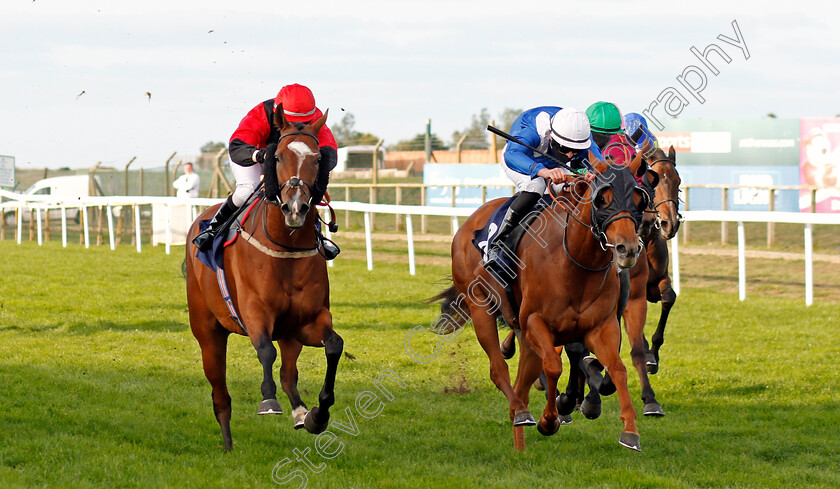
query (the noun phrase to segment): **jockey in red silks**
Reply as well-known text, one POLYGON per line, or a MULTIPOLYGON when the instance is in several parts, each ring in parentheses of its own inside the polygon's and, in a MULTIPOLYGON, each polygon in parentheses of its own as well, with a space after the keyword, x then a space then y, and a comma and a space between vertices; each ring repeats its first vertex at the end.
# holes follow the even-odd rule
MULTIPOLYGON (((209 249, 219 229, 244 203, 259 185, 265 159, 267 146, 277 144, 280 137, 280 129, 273 124, 274 114, 282 104, 284 118, 291 123, 306 124, 313 122, 323 115, 321 110, 316 107, 314 96, 309 88, 298 84, 291 84, 283 87, 274 99, 270 99, 258 104, 247 113, 231 137, 229 144, 229 152, 231 160, 231 168, 236 184, 236 190, 221 206, 205 231, 196 236, 193 242, 201 250, 209 249)), ((313 207, 320 202, 326 192, 330 171, 337 165, 337 144, 331 130, 324 124, 317 135, 321 154, 318 175, 312 189, 312 198, 310 203, 313 207)), ((323 240, 319 238, 318 242, 323 242, 325 255, 329 259, 335 258, 339 249, 327 240, 323 240)))

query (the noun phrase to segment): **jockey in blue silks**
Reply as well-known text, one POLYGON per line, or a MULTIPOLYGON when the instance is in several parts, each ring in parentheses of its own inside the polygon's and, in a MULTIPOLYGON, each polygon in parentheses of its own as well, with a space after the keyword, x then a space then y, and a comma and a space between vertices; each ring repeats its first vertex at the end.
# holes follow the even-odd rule
POLYGON ((506 174, 517 187, 518 192, 511 204, 497 235, 490 245, 484 266, 497 266, 502 245, 547 189, 547 179, 556 184, 565 183, 570 174, 583 172, 587 169, 584 161, 588 159, 588 150, 594 151, 596 157, 601 158, 598 148, 591 144, 589 122, 585 113, 572 108, 544 106, 524 111, 511 125, 510 136, 565 163, 560 164, 516 142, 508 142, 504 149, 502 166, 506 174))
POLYGON ((637 151, 641 150, 646 141, 650 142, 652 148, 657 147, 658 143, 656 138, 649 129, 646 119, 641 115, 637 113, 629 113, 623 116, 624 127, 624 131, 628 139, 635 144, 635 147, 637 151), (642 133, 638 140, 633 141, 633 136, 640 127, 642 128, 642 133))

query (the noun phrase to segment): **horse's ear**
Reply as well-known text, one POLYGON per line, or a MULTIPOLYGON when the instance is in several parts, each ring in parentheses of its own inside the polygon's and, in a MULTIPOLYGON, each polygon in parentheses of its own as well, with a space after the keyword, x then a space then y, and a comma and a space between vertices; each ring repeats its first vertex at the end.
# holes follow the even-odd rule
POLYGON ((317 119, 316 121, 311 124, 313 131, 317 136, 320 130, 326 122, 328 115, 329 109, 327 109, 322 116, 317 119))
POLYGON ((288 123, 285 117, 282 105, 282 103, 275 108, 274 117, 274 124, 281 133, 283 130, 288 123))
POLYGON ((651 188, 656 188, 660 180, 660 177, 658 173, 648 167, 645 177, 647 181, 651 188))
POLYGON ((594 170, 594 173, 599 174, 603 173, 607 169, 608 165, 607 165, 606 161, 600 159, 591 151, 589 151, 588 159, 594 170))
POLYGON ((673 145, 671 145, 669 149, 668 155, 669 159, 673 161, 674 163, 674 165, 676 165, 675 154, 675 149, 673 145))
POLYGON ((627 166, 633 174, 639 177, 643 176, 646 169, 646 165, 643 165, 643 159, 644 149, 649 148, 649 146, 645 144, 645 148, 637 153, 631 162, 627 166))

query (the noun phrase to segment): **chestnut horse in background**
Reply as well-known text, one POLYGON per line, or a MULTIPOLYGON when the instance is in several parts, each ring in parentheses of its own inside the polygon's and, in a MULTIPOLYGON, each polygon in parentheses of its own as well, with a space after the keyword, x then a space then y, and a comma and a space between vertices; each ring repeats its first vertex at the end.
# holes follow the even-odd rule
POLYGON ((643 166, 640 154, 628 167, 609 165, 601 160, 594 163, 594 183, 578 177, 536 219, 515 250, 518 257, 511 282, 516 304, 511 304, 499 283, 481 264, 481 255, 472 243, 473 233, 484 226, 503 199, 496 199, 480 207, 458 230, 452 242, 452 287, 439 294, 442 311, 467 310, 469 317, 460 316, 463 321, 472 320, 478 340, 490 359, 490 377, 507 398, 514 427, 514 448, 524 449, 523 426, 537 424, 538 431, 545 435, 555 434, 560 426, 555 398, 562 364, 555 348, 574 342, 584 342, 606 366, 617 386, 623 424, 619 444, 640 451, 635 411, 629 395, 626 370, 619 356, 620 333, 617 316, 619 278, 615 267, 631 268, 642 249, 637 231, 648 197, 636 186, 634 175, 643 166), (522 351, 515 385, 511 386, 508 367, 500 350, 496 320, 499 315, 518 332, 522 351), (544 370, 547 381, 547 403, 538 424, 528 410, 530 386, 544 370))
POLYGON ((330 408, 334 403, 334 386, 337 367, 343 348, 343 340, 333 329, 329 303, 329 283, 325 258, 318 253, 315 228, 317 212, 309 212, 312 186, 317 175, 320 154, 317 134, 326 121, 327 113, 309 125, 286 122, 281 106, 277 108, 273 122, 281 134, 275 155, 267 156, 265 165, 276 164, 276 177, 270 175, 275 171, 266 171, 266 179, 275 177, 279 191, 277 196, 268 196, 257 205, 245 225, 250 235, 243 234, 224 251, 224 262, 230 299, 242 325, 235 321, 221 292, 216 273, 198 260, 192 240, 199 231, 199 222, 213 216, 217 206, 207 209, 192 225, 187 236, 186 259, 187 291, 191 329, 201 348, 205 374, 212 387, 213 410, 221 428, 225 450, 231 450, 231 400, 226 383, 226 354, 228 337, 232 333, 247 336, 256 350, 264 375, 261 388, 263 398, 257 414, 282 414, 271 369, 277 357, 276 341, 280 349, 281 361, 280 378, 282 387, 290 400, 295 429, 305 427, 310 433, 322 433, 328 425, 330 408), (318 399, 320 404, 308 411, 297 390, 298 373, 296 363, 303 345, 325 348, 327 366, 325 380, 318 399))

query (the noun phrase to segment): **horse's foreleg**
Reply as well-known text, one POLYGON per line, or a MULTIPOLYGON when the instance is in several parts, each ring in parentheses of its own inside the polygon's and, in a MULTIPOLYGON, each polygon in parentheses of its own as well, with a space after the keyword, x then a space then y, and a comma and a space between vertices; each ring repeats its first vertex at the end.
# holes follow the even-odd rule
POLYGON ((299 429, 304 427, 304 419, 307 412, 307 407, 301 398, 297 388, 298 378, 298 372, 296 363, 302 348, 302 344, 293 339, 283 339, 278 341, 278 345, 280 348, 281 364, 280 375, 281 386, 288 397, 292 408, 292 415, 295 429, 299 429))
POLYGON ((619 443, 626 447, 639 451, 640 447, 638 431, 635 423, 637 415, 631 400, 627 383, 627 371, 619 356, 619 348, 620 332, 616 318, 611 318, 603 324, 586 335, 586 344, 597 356, 610 373, 616 386, 621 410, 621 419, 624 423, 624 428, 619 439, 619 443))
POLYGON ((330 416, 329 409, 335 402, 335 396, 334 389, 338 363, 343 352, 343 339, 332 329, 332 316, 328 309, 324 308, 313 323, 303 328, 300 333, 298 340, 303 344, 311 346, 324 346, 327 365, 324 383, 319 396, 319 404, 311 409, 305 416, 304 425, 307 431, 314 434, 318 434, 326 430, 330 416))
MULTIPOLYGON (((542 368, 546 378, 546 407, 537 427, 541 434, 548 436, 555 434, 559 428, 559 415, 556 404, 558 379, 562 372, 562 363, 554 346, 553 337, 546 322, 537 314, 530 314, 527 319, 527 326, 524 330, 524 338, 528 345, 535 350, 542 360, 542 368)), ((524 355, 524 347, 522 347, 522 355, 524 355)))
POLYGON ((200 331, 194 326, 193 332, 198 341, 201 348, 203 365, 205 375, 212 387, 212 398, 214 414, 220 426, 225 450, 230 451, 232 447, 232 440, 230 424, 231 416, 231 399, 226 384, 226 350, 229 333, 213 320, 214 324, 200 331))
POLYGON ((642 294, 631 298, 624 313, 624 324, 631 346, 631 358, 640 380, 642 400, 645 404, 643 412, 644 416, 663 416, 665 413, 657 401, 648 376, 646 361, 647 351, 643 333, 647 311, 647 300, 642 294))
POLYGON ((475 305, 470 305, 470 313, 477 339, 487 355, 490 363, 490 378, 496 386, 506 397, 509 403, 510 416, 514 426, 529 426, 537 424, 523 401, 516 395, 511 385, 509 370, 499 347, 499 337, 495 318, 482 308, 475 305))
POLYGON ((282 414, 282 409, 276 397, 276 384, 273 378, 273 366, 277 356, 277 351, 271 339, 266 332, 251 341, 256 350, 259 361, 263 369, 264 376, 261 385, 261 391, 263 399, 260 403, 258 409, 258 415, 275 414, 282 414))
POLYGON ((648 369, 651 374, 657 373, 659 368, 659 350, 664 342, 664 332, 670 311, 676 300, 676 294, 671 287, 671 282, 670 278, 667 274, 659 284, 661 295, 661 302, 662 304, 660 318, 655 332, 651 339, 652 345, 651 352, 653 356, 654 363, 648 365, 648 369))

